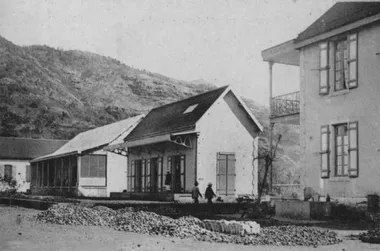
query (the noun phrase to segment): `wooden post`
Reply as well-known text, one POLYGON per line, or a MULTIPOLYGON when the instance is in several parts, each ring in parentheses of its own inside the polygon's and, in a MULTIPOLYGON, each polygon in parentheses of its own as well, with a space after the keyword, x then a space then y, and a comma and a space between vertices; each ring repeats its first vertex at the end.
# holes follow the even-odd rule
POLYGON ((47 186, 50 187, 50 174, 49 176, 50 170, 49 172, 50 166, 50 160, 47 160, 47 186))
POLYGON ((63 180, 63 167, 64 169, 63 164, 63 157, 61 157, 60 166, 61 166, 60 171, 60 189, 62 192, 63 180))
POLYGON ((54 162, 54 182, 53 186, 56 187, 57 179, 57 160, 55 157, 54 162))
POLYGON ((69 160, 68 173, 69 180, 68 182, 69 190, 70 192, 71 185, 71 181, 72 169, 71 156, 68 156, 69 160))
MULTIPOLYGON (((270 117, 272 116, 273 102, 272 104, 273 92, 272 94, 273 88, 272 89, 273 83, 273 67, 274 63, 275 62, 271 61, 269 63, 269 103, 270 117)), ((274 123, 270 123, 270 142, 269 149, 270 147, 271 158, 273 155, 272 151, 273 145, 273 129, 274 123)), ((269 190, 270 194, 272 192, 273 172, 273 166, 271 162, 270 169, 270 173, 269 190)))

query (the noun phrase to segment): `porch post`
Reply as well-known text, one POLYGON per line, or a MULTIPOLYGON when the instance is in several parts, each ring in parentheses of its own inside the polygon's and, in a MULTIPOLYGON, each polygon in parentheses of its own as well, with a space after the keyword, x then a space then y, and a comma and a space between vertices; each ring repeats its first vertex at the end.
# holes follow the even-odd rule
MULTIPOLYGON (((269 64, 269 104, 270 118, 272 115, 272 100, 273 92, 272 94, 273 78, 273 67, 274 63, 275 62, 271 61, 267 64, 269 64)), ((273 147, 273 129, 274 123, 270 123, 270 148, 271 158, 273 155, 272 149, 273 147)), ((270 169, 270 175, 269 186, 269 190, 270 194, 272 192, 273 174, 273 165, 271 160, 270 169)))

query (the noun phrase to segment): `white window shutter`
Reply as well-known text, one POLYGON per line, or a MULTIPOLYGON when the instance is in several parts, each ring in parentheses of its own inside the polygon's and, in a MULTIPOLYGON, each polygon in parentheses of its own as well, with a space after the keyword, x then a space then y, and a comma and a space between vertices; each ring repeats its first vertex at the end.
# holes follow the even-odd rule
POLYGON ((3 179, 4 175, 4 165, 2 164, 0 164, 0 177, 2 177, 3 179))
POLYGON ((330 174, 330 163, 329 158, 330 154, 329 137, 330 132, 329 130, 329 126, 327 125, 325 125, 321 127, 321 174, 321 178, 329 178, 330 174))
POLYGON ((349 176, 353 178, 358 177, 359 172, 358 167, 358 122, 349 122, 348 125, 349 146, 349 176))
POLYGON ((358 55, 358 44, 357 33, 353 33, 355 34, 350 34, 348 37, 348 49, 349 53, 348 64, 349 64, 348 69, 348 87, 351 88, 356 88, 358 85, 358 59, 357 61, 358 55))
POLYGON ((321 42, 319 46, 320 51, 319 72, 319 91, 320 95, 325 95, 329 93, 329 49, 328 42, 321 42))

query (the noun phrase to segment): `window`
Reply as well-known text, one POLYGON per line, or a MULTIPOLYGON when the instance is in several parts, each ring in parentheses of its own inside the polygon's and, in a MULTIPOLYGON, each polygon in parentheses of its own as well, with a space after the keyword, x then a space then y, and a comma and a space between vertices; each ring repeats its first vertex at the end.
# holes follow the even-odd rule
MULTIPOLYGON (((332 85, 333 87, 333 91, 337 91, 354 88, 358 86, 358 67, 357 60, 358 50, 357 35, 358 34, 354 33, 337 40, 332 43, 335 46, 332 46, 334 51, 333 60, 333 81, 332 85)), ((329 81, 329 60, 329 42, 323 41, 319 46, 320 51, 319 72, 319 91, 321 95, 325 95, 329 93, 330 86, 329 81)))
POLYGON ((189 106, 184 112, 183 114, 189 113, 193 111, 198 105, 199 104, 196 104, 189 106))
POLYGON ((15 178, 13 176, 12 168, 12 165, 5 165, 4 170, 4 178, 7 179, 11 179, 15 178))
POLYGON ((168 159, 168 170, 170 170, 171 178, 170 187, 171 191, 175 192, 176 193, 180 193, 185 192, 185 155, 176 155, 174 156, 169 156, 168 159))
POLYGON ((347 89, 348 85, 348 53, 347 40, 342 40, 335 43, 335 75, 334 90, 337 91, 345 89, 347 89))
MULTIPOLYGON (((339 177, 340 176, 348 176, 352 178, 357 177, 359 173, 358 166, 358 122, 348 122, 350 123, 345 123, 334 125, 333 135, 333 139, 332 141, 334 145, 333 159, 334 167, 334 175, 339 177)), ((329 125, 325 125, 321 127, 321 178, 329 178, 330 170, 330 152, 329 125)))
POLYGON ((235 154, 233 153, 218 153, 217 156, 217 169, 216 173, 217 175, 217 179, 216 188, 217 194, 226 195, 234 195, 236 190, 235 186, 236 174, 236 169, 235 162, 236 164, 235 154))
POLYGON ((26 165, 26 175, 25 179, 26 177, 26 182, 31 182, 31 166, 30 165, 26 165))
POLYGON ((347 176, 348 174, 348 131, 347 124, 344 124, 340 125, 336 125, 334 134, 335 136, 335 172, 336 176, 347 176))
MULTIPOLYGON (((96 177, 105 178, 106 176, 106 156, 104 155, 83 155, 81 159, 81 177, 96 177)), ((67 174, 64 170, 63 175, 67 174)))

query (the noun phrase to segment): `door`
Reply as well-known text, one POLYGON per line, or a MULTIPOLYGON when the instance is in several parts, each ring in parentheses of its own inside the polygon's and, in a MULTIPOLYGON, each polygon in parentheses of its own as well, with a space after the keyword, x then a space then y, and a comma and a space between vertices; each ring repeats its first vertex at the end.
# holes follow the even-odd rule
POLYGON ((236 170, 235 165, 236 161, 234 153, 218 153, 217 156, 217 169, 216 176, 217 174, 216 181, 217 179, 216 190, 217 194, 224 195, 234 195, 236 190, 235 184, 236 176, 236 170))
POLYGON ((168 163, 170 163, 171 167, 172 177, 171 190, 176 193, 181 193, 185 191, 185 155, 175 155, 177 156, 173 156, 169 157, 168 163))
POLYGON ((158 192, 158 158, 153 158, 150 160, 151 170, 151 191, 155 193, 158 192))

